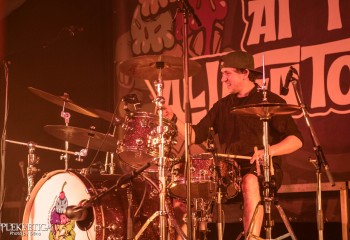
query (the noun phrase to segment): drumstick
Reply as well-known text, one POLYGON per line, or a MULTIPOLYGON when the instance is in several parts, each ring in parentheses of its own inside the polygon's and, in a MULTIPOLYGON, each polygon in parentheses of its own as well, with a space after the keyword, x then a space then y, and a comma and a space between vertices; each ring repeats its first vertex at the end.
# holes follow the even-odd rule
POLYGON ((222 157, 232 158, 241 159, 246 159, 250 160, 252 158, 249 156, 233 155, 231 154, 224 154, 218 153, 217 156, 222 157))
MULTIPOLYGON (((144 81, 151 94, 153 98, 154 101, 157 97, 157 95, 152 86, 149 80, 148 79, 144 79, 144 81)), ((155 108, 154 111, 155 114, 157 112, 157 108, 155 108)))
POLYGON ((154 100, 155 98, 156 100, 157 95, 152 86, 149 80, 148 79, 144 79, 144 81, 151 94, 154 100))

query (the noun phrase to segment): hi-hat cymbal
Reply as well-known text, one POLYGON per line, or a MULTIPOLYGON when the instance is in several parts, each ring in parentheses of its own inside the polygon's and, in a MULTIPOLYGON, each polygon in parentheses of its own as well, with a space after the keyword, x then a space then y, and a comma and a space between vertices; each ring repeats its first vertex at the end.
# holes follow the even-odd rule
POLYGON ((73 103, 71 99, 69 99, 69 95, 65 93, 63 96, 56 96, 38 89, 32 87, 28 87, 29 90, 40 97, 46 100, 59 106, 65 106, 65 108, 69 109, 76 112, 92 117, 98 118, 99 117, 95 114, 73 103))
POLYGON ((117 148, 118 143, 117 139, 110 135, 101 133, 91 129, 85 129, 81 128, 62 125, 46 125, 44 128, 47 132, 57 138, 82 147, 88 147, 88 149, 100 150, 106 152, 115 152, 117 148))
POLYGON ((300 113, 301 109, 299 106, 289 104, 281 103, 277 103, 261 102, 263 103, 255 104, 250 104, 232 108, 230 112, 234 114, 250 115, 254 115, 263 118, 268 118, 275 115, 284 115, 300 113))
MULTIPOLYGON (((183 59, 179 57, 170 56, 162 55, 144 55, 125 60, 120 63, 120 69, 123 73, 132 77, 135 77, 143 79, 154 80, 158 79, 159 75, 159 68, 158 63, 160 62, 165 64, 161 68, 161 73, 162 79, 167 80, 180 79, 184 78, 183 65, 183 59)), ((192 60, 188 60, 188 76, 192 76, 199 72, 201 66, 199 63, 192 60)))

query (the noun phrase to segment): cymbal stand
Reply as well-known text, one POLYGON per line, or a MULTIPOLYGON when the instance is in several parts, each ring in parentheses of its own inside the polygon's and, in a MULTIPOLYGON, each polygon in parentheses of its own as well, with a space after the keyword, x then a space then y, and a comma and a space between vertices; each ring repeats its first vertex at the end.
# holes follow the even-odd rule
POLYGON ((304 117, 307 125, 310 131, 310 135, 312 139, 313 144, 313 148, 316 156, 316 160, 309 160, 315 166, 316 172, 317 187, 316 192, 316 199, 317 211, 316 215, 318 231, 318 239, 321 240, 323 239, 323 219, 322 200, 321 196, 322 192, 321 187, 321 170, 322 166, 323 166, 331 186, 335 186, 335 183, 327 161, 324 154, 321 146, 315 132, 307 110, 305 105, 303 101, 302 93, 299 85, 299 89, 297 88, 298 78, 299 76, 296 70, 291 66, 290 68, 292 75, 287 81, 291 81, 293 86, 294 91, 297 99, 298 104, 301 108, 304 117), (297 74, 297 78, 293 78, 293 74, 297 74))
MULTIPOLYGON (((264 212, 264 227, 266 234, 266 239, 272 239, 272 229, 274 222, 271 215, 271 204, 273 203, 277 209, 289 233, 277 238, 279 239, 283 239, 290 236, 294 240, 296 240, 296 237, 286 216, 281 206, 274 200, 275 190, 274 170, 272 160, 272 156, 270 156, 269 135, 269 129, 268 124, 271 118, 271 113, 264 113, 260 118, 263 122, 263 143, 264 149, 263 170, 263 174, 262 185, 263 189, 262 194, 262 199, 256 207, 250 224, 248 229, 247 239, 250 239, 250 237, 257 239, 261 239, 260 237, 252 234, 253 229, 255 222, 255 218, 260 206, 263 206, 264 212)), ((263 91, 263 102, 267 102, 267 87, 265 79, 264 58, 263 56, 263 86, 259 89, 263 91)))
POLYGON ((34 187, 35 183, 35 179, 34 179, 37 172, 41 170, 34 167, 39 163, 40 159, 35 153, 35 145, 33 142, 29 142, 31 143, 28 143, 28 156, 27 175, 27 184, 28 184, 26 201, 29 201, 30 197, 30 195, 34 187))
POLYGON ((158 160, 158 171, 159 177, 158 175, 159 185, 159 200, 160 206, 159 204, 160 234, 160 240, 167 240, 167 213, 165 205, 166 195, 166 183, 165 168, 166 164, 165 149, 164 150, 165 143, 165 139, 164 135, 168 130, 167 126, 164 126, 163 121, 163 106, 165 102, 163 95, 163 89, 164 87, 162 77, 162 69, 165 67, 160 55, 159 61, 156 62, 156 67, 159 71, 158 76, 158 81, 154 82, 157 92, 157 96, 154 100, 156 105, 158 116, 158 127, 157 125, 158 143, 159 154, 158 158, 153 158, 158 160))
MULTIPOLYGON (((67 126, 69 126, 70 117, 71 117, 70 113, 66 112, 65 111, 66 100, 64 100, 63 109, 62 107, 61 116, 64 119, 66 127, 67 126)), ((64 160, 65 162, 65 170, 68 170, 69 166, 69 156, 66 152, 65 154, 61 156, 61 160, 64 160)), ((69 142, 67 141, 65 141, 65 150, 68 151, 69 147, 69 142)), ((69 95, 66 93, 64 93, 63 99, 69 99, 69 95)))

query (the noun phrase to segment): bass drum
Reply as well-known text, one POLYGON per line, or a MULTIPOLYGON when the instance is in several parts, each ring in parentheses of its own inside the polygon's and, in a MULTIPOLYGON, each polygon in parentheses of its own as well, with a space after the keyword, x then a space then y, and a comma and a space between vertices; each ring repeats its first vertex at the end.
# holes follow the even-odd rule
MULTIPOLYGON (((53 239, 87 239, 91 240, 98 239, 111 239, 116 240, 127 239, 128 219, 128 197, 126 189, 118 189, 118 191, 109 191, 89 208, 85 220, 77 221, 69 219, 65 214, 65 209, 71 205, 79 205, 83 200, 88 199, 108 189, 118 182, 120 175, 106 175, 94 174, 85 176, 71 171, 58 170, 46 174, 35 186, 26 205, 23 218, 23 223, 25 227, 22 230, 23 239, 53 239)), ((135 236, 151 214, 157 211, 156 199, 152 199, 154 188, 148 181, 138 178, 133 180, 132 195, 132 203, 131 212, 138 215, 132 216, 133 222, 132 232, 135 236), (147 206, 144 211, 142 206, 147 206)), ((140 236, 140 239, 157 239, 159 234, 158 222, 154 220, 154 224, 149 225, 140 236)))

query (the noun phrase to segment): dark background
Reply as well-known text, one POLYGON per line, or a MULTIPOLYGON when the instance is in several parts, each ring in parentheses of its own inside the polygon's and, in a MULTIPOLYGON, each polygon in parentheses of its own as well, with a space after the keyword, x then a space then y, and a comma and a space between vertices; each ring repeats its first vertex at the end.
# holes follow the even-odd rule
MULTIPOLYGON (((25 2, 3 20, 5 32, 5 52, 1 62, 7 61, 8 69, 8 95, 9 111, 7 125, 7 139, 25 144, 32 142, 39 144, 35 151, 40 160, 37 166, 40 170, 36 178, 40 178, 43 173, 65 168, 64 161, 60 160, 60 153, 40 148, 40 146, 64 150, 64 141, 49 134, 44 130, 44 125, 65 125, 64 119, 60 115, 63 107, 46 100, 29 91, 27 87, 33 87, 58 97, 67 92, 71 100, 78 106, 102 109, 110 112, 114 111, 114 100, 113 27, 113 2, 109 0, 62 0, 47 1, 43 0, 33 0, 25 2)), ((6 182, 6 201, 20 200, 22 189, 26 190, 26 184, 23 180, 19 163, 23 161, 26 172, 28 149, 25 145, 6 143, 6 182)), ((107 132, 109 125, 107 121, 91 117, 66 109, 71 115, 69 125, 86 129, 94 125, 97 131, 103 133, 107 132)), ((87 167, 95 156, 96 151, 90 151, 82 163, 75 161, 74 156, 70 158, 69 167, 78 169, 87 167)), ((1 69, 1 113, 0 118, 2 127, 4 119, 5 85, 4 69, 2 64, 1 69)), ((15 216, 9 219, 11 214, 17 215, 16 211, 8 212, 4 211, 2 222, 18 222, 15 216)), ((78 151, 84 147, 71 145, 69 151, 78 151)), ((97 159, 104 158, 103 153, 98 155, 97 159)))

